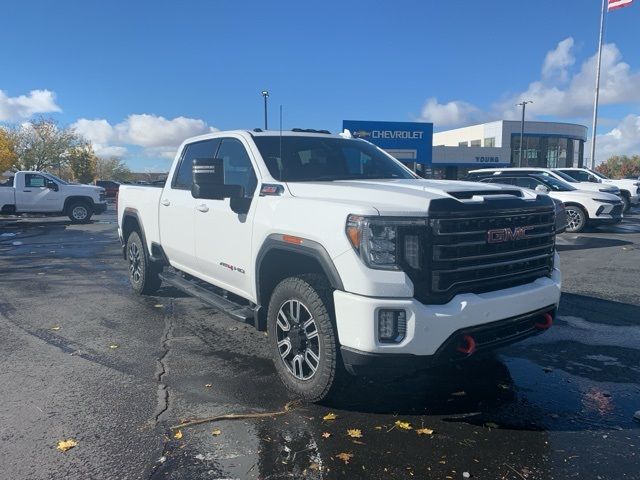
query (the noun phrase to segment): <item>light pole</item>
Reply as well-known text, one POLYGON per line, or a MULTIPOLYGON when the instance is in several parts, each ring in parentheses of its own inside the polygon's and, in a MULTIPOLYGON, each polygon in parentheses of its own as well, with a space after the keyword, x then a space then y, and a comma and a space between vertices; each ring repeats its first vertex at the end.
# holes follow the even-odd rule
POLYGON ((518 106, 522 106, 522 111, 521 130, 520 137, 519 154, 517 167, 522 167, 523 143, 524 129, 526 104, 534 102, 532 101, 523 101, 517 104, 518 106))
POLYGON ((268 129, 267 110, 267 100, 269 96, 269 92, 267 90, 263 90, 261 93, 264 99, 264 129, 266 130, 268 129))

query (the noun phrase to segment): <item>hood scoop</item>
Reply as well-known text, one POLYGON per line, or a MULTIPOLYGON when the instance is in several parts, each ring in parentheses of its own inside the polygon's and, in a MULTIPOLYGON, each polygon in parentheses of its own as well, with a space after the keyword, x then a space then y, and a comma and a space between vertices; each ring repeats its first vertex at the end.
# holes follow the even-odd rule
POLYGON ((454 198, 461 200, 478 201, 483 201, 486 199, 496 199, 508 197, 514 197, 523 198, 523 194, 521 190, 517 190, 476 190, 462 191, 446 192, 454 198))

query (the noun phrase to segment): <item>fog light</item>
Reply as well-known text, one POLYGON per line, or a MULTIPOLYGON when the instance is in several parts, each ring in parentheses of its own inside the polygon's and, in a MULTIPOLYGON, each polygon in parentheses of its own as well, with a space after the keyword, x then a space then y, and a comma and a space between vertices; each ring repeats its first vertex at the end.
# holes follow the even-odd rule
POLYGON ((403 310, 382 309, 378 311, 378 338, 381 343, 399 343, 406 337, 406 312, 403 310))

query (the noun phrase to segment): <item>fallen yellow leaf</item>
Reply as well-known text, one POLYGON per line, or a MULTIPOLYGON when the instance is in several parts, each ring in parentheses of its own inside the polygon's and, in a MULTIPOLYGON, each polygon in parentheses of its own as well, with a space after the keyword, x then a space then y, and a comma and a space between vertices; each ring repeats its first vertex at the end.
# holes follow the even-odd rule
POLYGON ((326 421, 335 420, 337 417, 337 415, 333 413, 329 413, 323 417, 323 420, 326 421))
POLYGON ((153 306, 156 308, 161 308, 164 306, 161 304, 157 304, 153 306))
POLYGON ((215 429, 213 430, 212 430, 211 434, 214 436, 218 436, 222 433, 220 429, 215 429))
POLYGON ((415 432, 419 435, 432 435, 434 432, 434 430, 427 428, 419 428, 421 429, 416 429, 415 432))
POLYGON ((54 326, 50 328, 52 329, 51 330, 57 331, 60 330, 61 327, 59 326, 54 326))
POLYGON ((344 461, 345 464, 348 464, 350 459, 353 458, 354 455, 350 453, 340 453, 336 455, 336 459, 337 458, 343 461, 344 461))
POLYGON ((383 427, 381 426, 375 426, 374 428, 377 430, 382 430, 383 427))
POLYGON ((118 347, 118 345, 114 344, 109 345, 109 348, 112 349, 117 349, 118 347))
POLYGON ((395 426, 396 426, 401 429, 409 430, 412 429, 411 423, 400 421, 399 420, 395 422, 395 426))
POLYGON ((212 386, 212 384, 205 384, 205 388, 211 388, 212 386))
POLYGON ((321 468, 319 464, 315 462, 311 462, 313 463, 310 463, 309 468, 314 471, 318 471, 321 468))
POLYGON ((325 439, 330 437, 331 435, 331 433, 327 432, 323 432, 322 435, 323 439, 324 437, 325 439))
POLYGON ((62 452, 65 452, 77 446, 77 442, 73 439, 69 439, 67 440, 62 440, 58 442, 57 449, 62 452))
POLYGON ((347 429, 347 435, 352 438, 362 438, 362 433, 360 429, 347 429))
POLYGON ((177 430, 174 435, 174 438, 179 440, 180 439, 183 437, 183 432, 182 434, 181 430, 177 430))

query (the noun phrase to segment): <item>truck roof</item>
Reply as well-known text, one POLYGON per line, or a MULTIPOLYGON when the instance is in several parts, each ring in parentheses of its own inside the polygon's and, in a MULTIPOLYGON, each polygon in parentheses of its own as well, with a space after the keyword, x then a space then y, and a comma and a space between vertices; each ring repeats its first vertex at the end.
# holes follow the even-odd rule
POLYGON ((301 129, 285 130, 281 132, 278 130, 268 130, 256 129, 252 130, 240 129, 235 130, 225 130, 217 131, 185 139, 184 143, 189 143, 193 141, 205 140, 208 139, 233 134, 249 135, 254 137, 275 136, 303 136, 312 137, 335 138, 345 138, 337 134, 332 134, 324 130, 301 129))

